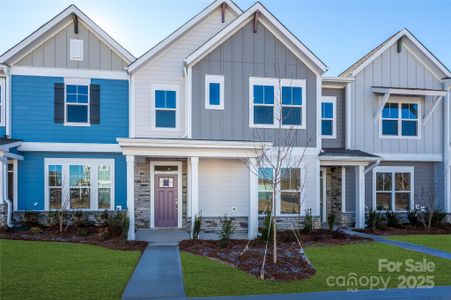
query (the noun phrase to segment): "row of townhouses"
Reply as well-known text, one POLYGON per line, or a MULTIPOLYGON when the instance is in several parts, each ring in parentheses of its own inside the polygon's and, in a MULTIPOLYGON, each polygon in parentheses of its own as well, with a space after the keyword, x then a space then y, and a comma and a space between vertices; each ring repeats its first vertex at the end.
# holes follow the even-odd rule
POLYGON ((214 229, 220 217, 226 215, 235 218, 237 226, 254 239, 267 198, 273 195, 265 182, 271 175, 271 169, 255 172, 249 166, 255 164, 258 155, 256 137, 263 136, 266 146, 284 142, 277 137, 296 132, 293 155, 304 156, 300 168, 284 168, 276 197, 276 212, 281 222, 299 217, 309 210, 318 224, 325 221, 332 210, 338 215, 338 223, 365 227, 365 213, 372 210, 405 212, 424 205, 433 190, 438 207, 451 214, 450 180, 450 102, 451 72, 407 29, 400 30, 336 77, 326 77, 327 66, 261 4, 257 3, 243 11, 230 0, 220 0, 214 2, 139 58, 133 56, 73 4, 0 56, 0 104, 1 212, 5 223, 10 227, 26 211, 48 212, 68 203, 68 209, 98 213, 104 210, 128 210, 130 223, 129 239, 134 239, 136 230, 154 228, 189 228, 195 216, 202 213, 204 229, 214 229), (276 118, 279 109, 286 118, 276 118))

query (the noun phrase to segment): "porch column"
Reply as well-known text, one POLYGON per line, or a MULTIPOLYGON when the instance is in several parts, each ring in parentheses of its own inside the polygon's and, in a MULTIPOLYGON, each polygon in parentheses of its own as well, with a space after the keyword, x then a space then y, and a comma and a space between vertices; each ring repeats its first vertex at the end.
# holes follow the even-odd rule
POLYGON ((195 219, 199 212, 199 182, 198 178, 199 176, 198 172, 199 166, 199 158, 197 157, 190 157, 191 177, 191 226, 192 230, 194 227, 194 223, 195 219))
POLYGON ((365 166, 360 165, 362 166, 359 166, 355 167, 356 177, 356 220, 355 227, 358 228, 364 228, 365 226, 365 171, 365 166))
POLYGON ((257 237, 258 223, 258 179, 257 170, 255 170, 256 162, 256 158, 249 158, 249 172, 250 176, 249 193, 249 204, 248 227, 248 239, 254 239, 257 237))
POLYGON ((128 240, 135 240, 135 208, 134 203, 135 205, 134 196, 134 167, 135 157, 131 155, 126 155, 127 173, 127 209, 128 211, 129 223, 128 240))

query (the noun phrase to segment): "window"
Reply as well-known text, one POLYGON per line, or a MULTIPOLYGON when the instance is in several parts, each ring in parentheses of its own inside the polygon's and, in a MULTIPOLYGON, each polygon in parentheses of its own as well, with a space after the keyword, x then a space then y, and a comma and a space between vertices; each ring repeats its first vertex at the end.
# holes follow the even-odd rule
POLYGON ((205 75, 205 109, 224 109, 224 76, 220 75, 205 75))
POLYGON ((5 80, 4 78, 0 78, 0 126, 5 126, 6 122, 6 105, 5 80))
POLYGON ((272 207, 273 189, 272 185, 273 175, 273 170, 270 168, 260 168, 258 172, 258 210, 259 214, 265 214, 269 211, 272 211, 272 207))
POLYGON ((70 39, 70 60, 81 61, 83 60, 83 40, 75 39, 70 39))
POLYGON ((381 137, 401 137, 405 138, 414 137, 419 137, 419 126, 420 104, 419 102, 393 101, 389 101, 383 107, 381 119, 381 137))
POLYGON ((249 127, 272 128, 294 128, 305 129, 306 110, 305 103, 305 80, 289 79, 261 78, 250 77, 249 82, 250 107, 249 108, 249 127))
POLYGON ((321 105, 321 130, 323 138, 336 138, 336 97, 323 97, 321 105))
POLYGON ((65 124, 70 125, 89 125, 89 116, 90 112, 89 103, 89 88, 90 80, 77 80, 65 79, 65 124))
POLYGON ((45 159, 46 177, 46 209, 57 209, 63 206, 67 209, 89 209, 93 210, 100 209, 113 209, 114 181, 114 160, 110 159, 84 159, 52 158, 50 159, 45 159))
POLYGON ((281 194, 280 214, 300 214, 300 168, 295 168, 289 169, 284 167, 281 171, 281 194))
MULTIPOLYGON (((301 195, 301 169, 297 168, 282 168, 279 182, 276 190, 280 191, 279 195, 275 195, 276 203, 276 209, 277 215, 299 214, 301 209, 300 205, 301 195)), ((262 214, 272 210, 273 192, 273 168, 260 168, 258 172, 258 196, 259 206, 258 210, 259 214, 262 214)))
POLYGON ((176 129, 178 125, 177 124, 177 89, 172 86, 155 85, 153 86, 154 104, 154 128, 161 129, 176 129))
POLYGON ((412 205, 413 201, 413 167, 377 167, 374 171, 374 198, 373 205, 377 210, 388 211, 388 210, 395 211, 408 211, 412 205))

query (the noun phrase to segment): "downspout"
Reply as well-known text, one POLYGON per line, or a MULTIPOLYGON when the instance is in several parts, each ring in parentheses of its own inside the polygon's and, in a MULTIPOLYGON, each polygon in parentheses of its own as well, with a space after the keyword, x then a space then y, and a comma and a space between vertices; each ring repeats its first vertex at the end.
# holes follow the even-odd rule
POLYGON ((371 171, 380 164, 380 160, 376 160, 378 161, 374 161, 376 162, 374 163, 369 167, 366 169, 365 170, 365 175, 371 171))
POLYGON ((3 187, 2 190, 2 198, 3 202, 7 204, 7 221, 6 223, 9 228, 13 227, 12 220, 12 203, 10 199, 8 199, 7 190, 8 183, 7 180, 7 175, 8 177, 7 170, 7 158, 5 157, 1 157, 0 159, 2 178, 2 182, 1 182, 3 187))

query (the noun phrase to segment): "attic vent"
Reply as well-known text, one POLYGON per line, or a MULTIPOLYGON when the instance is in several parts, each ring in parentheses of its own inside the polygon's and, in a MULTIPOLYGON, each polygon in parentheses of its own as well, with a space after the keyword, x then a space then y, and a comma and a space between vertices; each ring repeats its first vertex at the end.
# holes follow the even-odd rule
POLYGON ((70 60, 81 61, 83 60, 83 40, 77 39, 70 39, 70 60))
POLYGON ((258 12, 257 10, 254 14, 253 21, 253 32, 256 33, 257 33, 257 25, 260 14, 259 10, 258 12))

